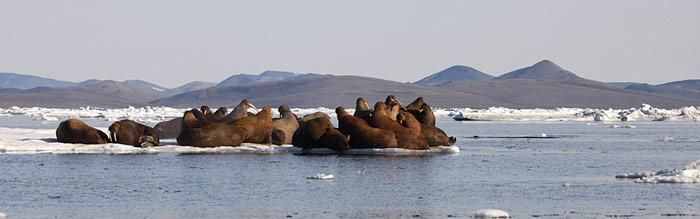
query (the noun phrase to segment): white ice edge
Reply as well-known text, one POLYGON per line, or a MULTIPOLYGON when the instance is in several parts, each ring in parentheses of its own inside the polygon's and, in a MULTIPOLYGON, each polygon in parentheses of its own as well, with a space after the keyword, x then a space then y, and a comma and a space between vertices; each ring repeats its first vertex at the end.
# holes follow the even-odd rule
MULTIPOLYGON (((684 107, 677 109, 666 109, 656 108, 644 103, 640 107, 625 109, 564 108, 546 109, 515 109, 500 107, 492 107, 485 109, 457 108, 434 108, 435 117, 449 118, 461 115, 468 118, 475 119, 501 121, 619 121, 623 119, 627 121, 700 121, 700 110, 693 106, 684 107)), ((54 121, 64 120, 70 118, 90 118, 108 121, 117 121, 123 119, 128 119, 143 123, 152 124, 181 116, 187 109, 182 109, 166 107, 134 107, 111 109, 92 107, 83 107, 76 109, 46 108, 40 107, 20 107, 0 108, 0 116, 7 116, 22 115, 32 117, 37 120, 54 121)), ((299 116, 318 112, 324 112, 335 118, 334 108, 318 107, 319 108, 296 108, 290 109, 299 116)), ((273 116, 278 116, 277 110, 273 110, 273 116)), ((348 109, 349 113, 353 113, 354 109, 348 109)))
POLYGON ((645 171, 630 173, 621 174, 616 176, 616 178, 630 178, 635 179, 635 182, 640 183, 700 183, 700 160, 696 160, 680 168, 662 170, 658 171, 645 171))
MULTIPOLYGON (((301 154, 303 149, 287 145, 275 146, 245 143, 241 146, 235 147, 226 146, 206 148, 174 145, 175 143, 170 140, 163 140, 164 146, 141 148, 126 145, 110 143, 111 144, 68 144, 50 141, 55 139, 55 130, 47 129, 32 129, 6 128, 0 127, 0 154, 145 154, 168 153, 191 154, 230 154, 241 153, 264 154, 275 154, 288 153, 301 154)), ((352 149, 347 152, 349 154, 450 154, 459 153, 459 149, 456 145, 447 147, 434 147, 429 150, 387 149, 352 149)), ((315 154, 331 154, 338 153, 328 149, 319 148, 308 151, 308 153, 315 154)), ((104 130, 107 128, 98 128, 104 130)))

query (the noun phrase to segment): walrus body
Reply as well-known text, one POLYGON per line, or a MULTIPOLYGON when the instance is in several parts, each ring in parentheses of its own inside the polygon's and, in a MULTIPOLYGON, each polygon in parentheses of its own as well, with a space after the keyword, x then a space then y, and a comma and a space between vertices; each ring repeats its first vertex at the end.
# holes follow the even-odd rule
POLYGON ((157 132, 159 137, 165 139, 170 139, 177 138, 180 133, 181 129, 182 121, 182 117, 177 117, 179 118, 175 118, 168 121, 161 122, 155 125, 154 129, 155 128, 157 132))
POLYGON ((346 135, 350 136, 349 143, 350 147, 355 148, 394 148, 398 146, 395 134, 392 131, 371 127, 364 119, 348 114, 342 106, 336 108, 338 123, 338 129, 346 135))
POLYGON ((348 139, 339 131, 333 127, 329 117, 324 113, 320 113, 324 115, 316 114, 312 116, 306 116, 301 120, 300 127, 295 132, 293 136, 292 142, 295 147, 300 147, 305 149, 316 148, 329 148, 338 151, 344 151, 349 148, 348 139))
POLYGON ((280 114, 280 118, 276 118, 272 120, 273 128, 272 143, 277 145, 288 144, 292 144, 293 135, 295 131, 299 128, 299 122, 297 117, 288 107, 283 105, 278 108, 280 114))
POLYGON ((425 138, 419 130, 410 129, 403 126, 397 122, 390 119, 388 114, 388 110, 386 104, 382 102, 376 102, 373 115, 371 125, 378 128, 388 130, 393 132, 396 136, 398 147, 401 148, 421 150, 429 149, 427 142, 425 138))
POLYGON ((159 137, 156 129, 147 126, 130 120, 122 120, 113 123, 109 128, 110 135, 112 142, 140 147, 159 146, 159 137))
POLYGON ((57 142, 68 143, 97 144, 104 144, 109 142, 109 137, 103 132, 88 125, 82 121, 77 119, 69 119, 60 123, 56 130, 57 142))
POLYGON ((206 119, 203 114, 195 109, 185 112, 183 117, 182 130, 177 139, 178 144, 183 145, 202 147, 227 146, 239 146, 244 143, 270 144, 272 131, 272 115, 270 107, 266 107, 257 114, 229 122, 213 122, 206 119))

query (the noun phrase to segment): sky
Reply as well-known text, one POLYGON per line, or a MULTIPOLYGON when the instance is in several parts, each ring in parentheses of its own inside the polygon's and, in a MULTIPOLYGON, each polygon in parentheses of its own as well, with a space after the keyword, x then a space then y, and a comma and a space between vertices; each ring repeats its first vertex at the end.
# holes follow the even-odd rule
POLYGON ((149 0, 140 1, 64 0, 39 1, 24 0, 20 1, 0 1, 0 71, 30 74, 62 80, 110 79, 114 80, 141 79, 168 87, 173 87, 192 81, 218 82, 234 74, 243 73, 259 73, 266 70, 368 76, 404 82, 415 81, 453 65, 467 65, 496 76, 548 59, 585 78, 603 81, 633 81, 655 83, 700 78, 700 1, 690 0, 658 1, 634 0, 607 1, 603 0, 579 1, 561 0, 543 1, 533 0, 525 1, 399 0, 393 1, 371 0, 340 1, 318 0, 193 1, 149 0))

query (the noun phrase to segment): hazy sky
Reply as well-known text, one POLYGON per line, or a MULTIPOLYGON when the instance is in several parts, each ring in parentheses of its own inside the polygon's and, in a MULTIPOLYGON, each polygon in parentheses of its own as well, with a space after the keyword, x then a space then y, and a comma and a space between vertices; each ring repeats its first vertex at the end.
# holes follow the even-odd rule
POLYGON ((49 0, 43 1, 24 0, 20 1, 0 1, 0 72, 27 73, 64 80, 81 81, 89 78, 123 80, 137 78, 172 87, 194 80, 218 82, 235 73, 257 73, 266 70, 362 75, 401 81, 413 81, 453 65, 468 65, 493 75, 498 75, 548 59, 583 77, 603 81, 638 81, 656 83, 700 77, 700 1, 639 1, 575 1, 563 0, 541 1, 465 1, 459 0, 423 1, 332 1, 328 0, 238 1, 177 1, 167 0, 149 1, 49 0))

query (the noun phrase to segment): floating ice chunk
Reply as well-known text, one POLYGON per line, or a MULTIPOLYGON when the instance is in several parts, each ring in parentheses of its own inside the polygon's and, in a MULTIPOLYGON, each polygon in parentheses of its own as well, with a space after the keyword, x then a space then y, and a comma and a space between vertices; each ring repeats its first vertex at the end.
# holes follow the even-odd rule
POLYGON ((506 212, 502 210, 494 209, 481 209, 476 211, 475 210, 473 217, 476 218, 510 218, 510 215, 506 212))
POLYGON ((633 129, 637 128, 637 126, 631 125, 611 125, 610 128, 628 128, 633 129))
POLYGON ((309 179, 324 180, 332 180, 334 177, 334 175, 330 174, 317 173, 316 175, 308 177, 305 178, 309 179))
POLYGON ((676 169, 670 169, 653 172, 647 171, 635 173, 629 173, 625 174, 617 175, 616 178, 636 178, 635 182, 640 183, 700 183, 700 160, 695 160, 697 161, 692 162, 684 167, 676 169))
MULTIPOLYGON (((398 148, 361 148, 351 149, 347 151, 343 152, 344 154, 357 155, 371 155, 376 154, 399 155, 418 155, 441 154, 459 154, 460 150, 458 146, 435 146, 425 150, 417 150, 398 148)), ((290 151, 295 154, 310 154, 321 155, 338 154, 338 152, 327 148, 315 148, 304 150, 301 148, 295 147, 290 151)))
POLYGON ((5 214, 1 212, 0 213, 0 219, 6 219, 6 214, 5 214))

